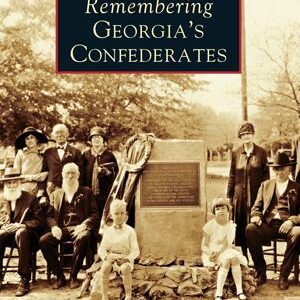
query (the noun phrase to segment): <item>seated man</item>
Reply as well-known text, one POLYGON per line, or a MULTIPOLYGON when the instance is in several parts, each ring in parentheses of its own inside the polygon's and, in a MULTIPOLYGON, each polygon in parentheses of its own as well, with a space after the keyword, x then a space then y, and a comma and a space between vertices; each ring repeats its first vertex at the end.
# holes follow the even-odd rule
POLYGON ((260 285, 266 282, 266 263, 264 259, 262 247, 264 241, 277 238, 283 238, 287 240, 287 247, 284 255, 284 259, 282 263, 278 285, 279 289, 286 290, 289 286, 288 277, 298 257, 300 249, 300 226, 295 226, 300 224, 300 185, 289 179, 290 169, 290 165, 294 163, 289 161, 289 157, 284 153, 279 152, 275 155, 273 163, 268 163, 268 166, 272 167, 275 174, 275 179, 267 180, 262 183, 255 202, 251 211, 251 222, 246 229, 246 236, 249 248, 258 276, 257 284, 260 285))
POLYGON ((16 292, 16 296, 22 296, 28 293, 30 288, 29 282, 31 270, 32 252, 33 248, 38 248, 38 239, 41 228, 41 210, 37 198, 28 192, 21 190, 21 179, 19 171, 13 168, 6 168, 4 176, 0 180, 4 182, 3 199, 7 201, 6 210, 7 215, 6 220, 0 227, 0 280, 2 280, 3 259, 6 246, 7 247, 17 247, 19 252, 18 273, 21 277, 21 279, 16 292))
POLYGON ((62 173, 63 181, 62 188, 54 191, 51 195, 49 208, 46 217, 46 222, 52 231, 47 233, 40 238, 40 247, 47 262, 52 272, 57 275, 57 280, 53 287, 54 289, 58 289, 66 284, 66 282, 62 267, 59 262, 58 257, 58 243, 69 240, 73 241, 74 248, 71 265, 70 284, 70 288, 76 288, 80 285, 77 279, 77 275, 81 268, 85 257, 90 246, 91 230, 98 231, 100 219, 99 217, 95 200, 91 189, 87 187, 79 186, 79 167, 74 163, 67 163, 63 168, 62 173))

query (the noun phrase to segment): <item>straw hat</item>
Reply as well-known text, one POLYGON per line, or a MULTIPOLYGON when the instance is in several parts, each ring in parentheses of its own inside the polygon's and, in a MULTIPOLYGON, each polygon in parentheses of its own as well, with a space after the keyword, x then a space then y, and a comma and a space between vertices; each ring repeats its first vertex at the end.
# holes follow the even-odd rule
POLYGON ((18 180, 23 178, 20 173, 18 169, 14 168, 6 168, 4 173, 3 177, 0 178, 0 181, 5 181, 18 180))

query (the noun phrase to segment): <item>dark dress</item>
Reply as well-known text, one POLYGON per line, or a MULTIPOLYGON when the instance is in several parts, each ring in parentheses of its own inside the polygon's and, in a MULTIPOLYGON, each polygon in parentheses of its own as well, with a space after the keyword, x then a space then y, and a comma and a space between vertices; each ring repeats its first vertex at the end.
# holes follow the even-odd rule
POLYGON ((267 153, 263 148, 254 144, 253 151, 247 159, 247 154, 243 146, 240 147, 233 151, 232 155, 230 171, 227 190, 227 197, 232 200, 233 212, 233 219, 237 226, 235 244, 245 249, 246 248, 245 229, 249 222, 251 209, 256 199, 259 188, 262 182, 270 178, 268 165, 266 165, 267 161, 267 153))
POLYGON ((95 196, 96 201, 99 212, 101 218, 106 200, 108 196, 115 178, 118 172, 118 166, 117 161, 113 153, 109 150, 105 150, 99 155, 93 155, 91 148, 83 153, 84 175, 84 184, 92 189, 95 196), (102 172, 98 173, 98 187, 96 192, 92 182, 94 166, 97 158, 98 167, 102 165, 110 171, 110 175, 107 175, 102 172), (106 164, 111 163, 113 164, 106 164))

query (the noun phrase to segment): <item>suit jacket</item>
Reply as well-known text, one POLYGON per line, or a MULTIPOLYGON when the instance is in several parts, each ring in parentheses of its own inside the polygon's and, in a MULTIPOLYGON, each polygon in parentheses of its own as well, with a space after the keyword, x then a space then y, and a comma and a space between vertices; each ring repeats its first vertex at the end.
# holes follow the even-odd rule
POLYGON ((48 177, 47 181, 52 183, 56 186, 61 187, 62 183, 62 170, 63 166, 67 163, 73 162, 77 164, 79 168, 80 174, 80 183, 82 183, 83 174, 82 169, 83 162, 82 157, 81 151, 74 147, 69 144, 67 144, 63 158, 61 161, 56 147, 52 147, 47 149, 44 154, 44 164, 43 171, 48 171, 48 177))
MULTIPOLYGON (((38 231, 42 229, 42 213, 40 205, 38 200, 35 196, 28 192, 22 190, 21 196, 17 199, 16 204, 15 210, 14 212, 13 223, 19 223, 23 216, 25 216, 22 224, 25 224, 27 227, 38 231), (26 211, 27 207, 29 209, 26 211)), ((9 201, 7 201, 6 210, 7 210, 6 223, 11 223, 10 221, 12 212, 11 211, 11 207, 9 201)))
MULTIPOLYGON (((272 198, 274 194, 276 185, 276 179, 270 179, 272 180, 267 180, 262 183, 258 192, 256 200, 252 208, 251 212, 251 216, 260 216, 263 221, 266 215, 271 212, 271 206, 270 208, 272 198)), ((300 225, 300 184, 290 180, 287 187, 287 193, 288 207, 290 216, 288 219, 292 221, 296 225, 300 225)))
MULTIPOLYGON (((91 189, 84 186, 80 186, 74 196, 72 201, 76 201, 76 213, 78 214, 81 224, 83 223, 87 225, 87 230, 98 230, 100 222, 100 219, 95 200, 91 189)), ((62 209, 62 205, 64 198, 64 193, 63 189, 57 189, 51 194, 50 199, 50 203, 47 214, 46 218, 46 222, 49 227, 57 226, 61 227, 61 224, 59 224, 59 219, 63 211, 62 209)))
POLYGON ((295 165, 292 166, 292 174, 294 178, 298 183, 300 182, 300 178, 296 178, 299 176, 300 166, 300 135, 297 135, 293 137, 292 141, 292 145, 291 160, 295 162, 295 165))

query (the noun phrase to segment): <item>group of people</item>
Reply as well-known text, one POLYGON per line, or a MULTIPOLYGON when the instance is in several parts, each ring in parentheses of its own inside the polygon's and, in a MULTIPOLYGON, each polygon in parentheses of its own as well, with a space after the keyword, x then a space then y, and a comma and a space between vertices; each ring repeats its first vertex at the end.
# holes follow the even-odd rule
MULTIPOLYGON (((18 274, 22 277, 17 289, 16 296, 23 296, 29 292, 30 264, 34 250, 41 249, 50 269, 56 278, 53 288, 58 289, 66 285, 67 281, 58 257, 58 245, 66 240, 74 241, 69 284, 72 289, 79 286, 77 275, 86 257, 87 267, 92 264, 94 255, 97 251, 97 237, 102 213, 114 180, 118 172, 118 165, 114 154, 106 148, 107 138, 101 127, 92 127, 88 139, 92 147, 83 153, 67 142, 69 133, 65 124, 58 124, 53 127, 52 136, 56 144, 41 153, 39 145, 48 142, 47 137, 39 130, 29 126, 16 138, 15 147, 19 150, 15 159, 13 168, 6 168, 4 176, 0 179, 4 184, 3 196, 7 205, 7 218, 0 228, 0 280, 2 280, 2 261, 6 247, 17 247, 19 252, 18 274)), ((300 174, 300 150, 294 141, 291 160, 285 152, 277 152, 272 162, 268 162, 266 151, 253 142, 255 132, 253 124, 246 122, 240 126, 238 133, 242 145, 233 151, 226 197, 214 199, 211 209, 216 217, 203 226, 202 255, 204 266, 215 268, 218 272, 215 300, 223 299, 223 288, 230 268, 236 287, 238 300, 247 300, 242 288, 241 265, 247 265, 249 260, 248 253, 249 249, 257 274, 257 284, 262 285, 267 281, 266 272, 266 264, 263 254, 263 246, 265 242, 277 238, 283 238, 288 242, 281 268, 278 286, 282 291, 289 287, 288 278, 300 252, 300 174), (270 167, 274 173, 274 179, 270 179, 270 167), (236 246, 242 247, 240 251, 236 246)), ((125 224, 127 220, 126 203, 120 200, 111 201, 110 209, 113 225, 105 230, 98 252, 103 262, 100 275, 102 299, 108 300, 108 284, 109 272, 113 268, 122 276, 127 300, 131 300, 132 279, 131 275, 135 258, 140 254, 136 234, 133 228, 125 224)))
POLYGON ((227 189, 227 197, 215 199, 212 204, 212 208, 215 218, 207 223, 203 228, 202 253, 204 265, 218 268, 217 286, 215 300, 223 300, 222 291, 230 267, 236 286, 238 300, 245 300, 246 296, 243 292, 240 265, 247 265, 248 258, 248 248, 251 255, 257 275, 257 285, 261 285, 267 282, 266 269, 266 263, 263 253, 263 245, 274 239, 280 238, 286 240, 287 245, 280 271, 278 286, 279 290, 286 290, 289 286, 288 278, 296 262, 300 253, 300 178, 299 174, 300 166, 300 149, 298 145, 299 136, 294 139, 291 158, 284 152, 278 151, 274 156, 272 162, 268 162, 266 151, 253 142, 255 131, 253 124, 245 121, 240 127, 237 135, 243 144, 233 151, 227 189), (275 177, 270 180, 270 172, 271 167, 275 177), (236 246, 240 246, 242 251, 238 251, 236 246))
POLYGON ((56 189, 62 187, 62 167, 67 163, 74 162, 79 168, 80 176, 79 181, 81 185, 90 187, 93 191, 99 211, 102 211, 104 204, 118 171, 118 166, 117 161, 112 151, 107 148, 107 137, 105 131, 100 127, 96 126, 91 129, 88 138, 90 144, 90 148, 82 153, 79 149, 73 146, 68 142, 69 134, 69 130, 65 124, 57 124, 53 127, 51 135, 52 139, 55 143, 53 147, 47 147, 46 151, 41 151, 43 145, 50 141, 43 132, 33 127, 28 127, 16 138, 15 147, 18 151, 15 158, 13 167, 18 169, 23 178, 22 183, 22 189, 38 196, 43 195, 46 190, 48 197, 56 189))
MULTIPOLYGON (((6 202, 6 220, 0 224, 0 277, 1 283, 3 278, 3 258, 6 247, 17 247, 19 254, 18 273, 21 279, 16 292, 16 296, 22 296, 28 293, 30 288, 31 263, 33 253, 40 249, 52 273, 56 275, 56 280, 52 288, 58 289, 66 285, 67 283, 58 255, 58 245, 65 241, 73 241, 73 249, 69 285, 71 289, 80 286, 77 276, 85 258, 87 267, 92 266, 94 255, 97 251, 97 241, 101 217, 106 200, 118 171, 118 165, 115 156, 107 147, 107 138, 104 131, 99 127, 92 127, 88 139, 91 145, 90 149, 83 153, 78 149, 68 143, 69 129, 63 124, 58 124, 53 127, 52 136, 56 144, 42 152, 40 145, 48 142, 47 136, 41 131, 32 127, 28 127, 16 138, 15 146, 18 151, 16 155, 13 167, 5 169, 5 173, 0 180, 4 184, 3 193, 3 198, 6 202)), ((101 244, 100 255, 106 262, 106 273, 112 260, 117 264, 121 262, 121 271, 127 284, 127 299, 131 299, 131 283, 127 271, 132 269, 133 260, 139 255, 136 236, 134 230, 124 224, 126 220, 126 202, 117 199, 111 208, 113 219, 116 223, 119 236, 123 237, 123 247, 121 252, 110 254, 112 240, 101 244), (135 242, 128 245, 129 238, 135 242)), ((104 275, 103 280, 105 288, 106 277, 104 275)))

